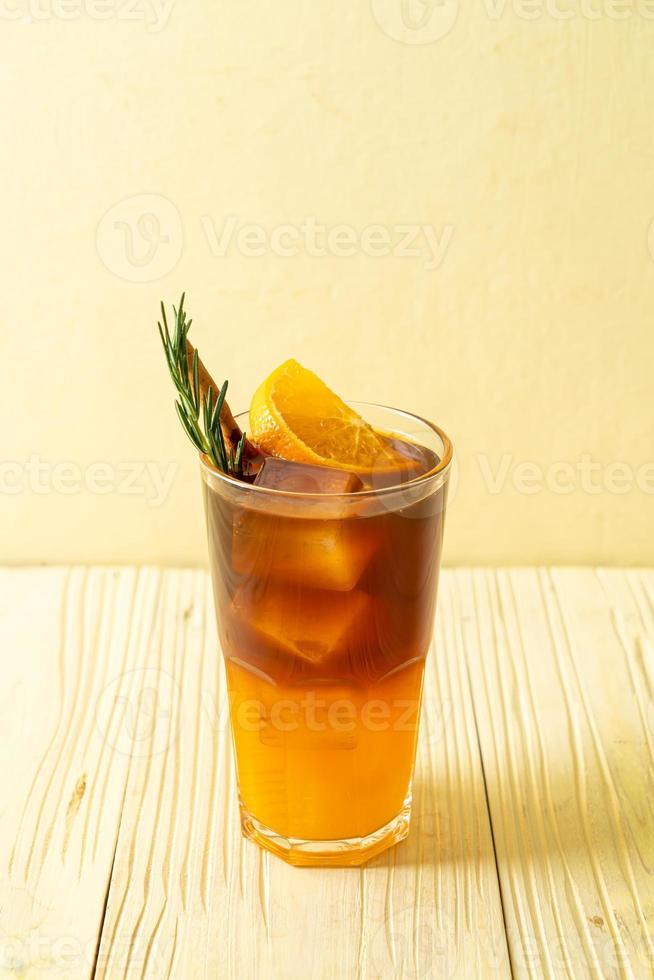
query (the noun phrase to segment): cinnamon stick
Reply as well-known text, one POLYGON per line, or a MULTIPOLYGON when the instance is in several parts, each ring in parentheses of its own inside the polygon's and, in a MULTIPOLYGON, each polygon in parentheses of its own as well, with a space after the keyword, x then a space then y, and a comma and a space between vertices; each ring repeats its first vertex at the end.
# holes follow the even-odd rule
MULTIPOLYGON (((224 399, 220 415, 220 424, 226 444, 232 446, 235 451, 243 432, 235 419, 226 400, 224 399)), ((215 399, 221 388, 214 380, 198 355, 199 380, 202 399, 206 399, 209 387, 213 389, 215 399)), ((258 459, 262 455, 259 449, 246 437, 243 449, 243 458, 250 460, 258 459)), ((189 369, 192 375, 193 365, 193 360, 195 349, 189 340, 186 340, 189 369)))

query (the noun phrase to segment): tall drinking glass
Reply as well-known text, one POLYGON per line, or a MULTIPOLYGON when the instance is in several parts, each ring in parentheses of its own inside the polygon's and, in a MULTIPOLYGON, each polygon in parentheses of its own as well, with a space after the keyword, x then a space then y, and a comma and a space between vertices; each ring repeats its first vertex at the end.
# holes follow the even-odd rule
POLYGON ((384 407, 351 403, 369 422, 404 445, 418 446, 426 462, 424 475, 400 485, 371 476, 372 488, 358 493, 297 493, 265 488, 235 480, 202 462, 203 489, 218 630, 225 663, 243 834, 294 865, 358 865, 407 836, 425 660, 432 636, 452 447, 448 437, 436 426, 413 415, 384 407))

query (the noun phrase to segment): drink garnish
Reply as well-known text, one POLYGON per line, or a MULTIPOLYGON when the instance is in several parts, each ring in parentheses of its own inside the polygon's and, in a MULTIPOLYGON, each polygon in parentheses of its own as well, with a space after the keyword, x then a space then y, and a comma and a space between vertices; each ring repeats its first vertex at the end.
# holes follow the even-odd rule
POLYGON ((250 407, 250 428, 254 442, 249 440, 236 421, 226 400, 227 380, 220 386, 214 381, 188 338, 191 321, 184 310, 184 293, 178 307, 173 306, 174 325, 171 332, 163 302, 158 327, 170 373, 178 393, 175 405, 182 427, 197 450, 217 469, 237 478, 252 482, 266 457, 270 456, 293 462, 375 477, 377 485, 384 475, 403 474, 403 479, 411 476, 405 455, 397 451, 394 442, 388 435, 377 430, 336 394, 316 375, 292 359, 285 361, 268 376, 255 392, 250 407))
POLYGON ((290 460, 357 472, 391 467, 398 464, 398 457, 387 440, 337 395, 316 375, 291 358, 279 366, 261 385, 254 394, 250 409, 250 428, 257 445, 269 454, 290 460))
POLYGON ((188 340, 188 334, 192 321, 187 316, 184 306, 185 295, 183 293, 178 307, 172 306, 175 324, 171 335, 163 302, 161 306, 162 320, 157 323, 170 373, 179 396, 175 403, 178 416, 187 435, 193 444, 217 469, 240 478, 248 477, 262 455, 241 430, 232 413, 226 400, 228 380, 218 387, 199 357, 198 352, 188 340))

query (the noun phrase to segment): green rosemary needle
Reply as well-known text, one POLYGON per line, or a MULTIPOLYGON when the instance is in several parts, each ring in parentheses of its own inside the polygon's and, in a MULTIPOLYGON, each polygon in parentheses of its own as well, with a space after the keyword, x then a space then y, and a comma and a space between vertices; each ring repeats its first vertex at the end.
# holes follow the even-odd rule
POLYGON ((178 309, 173 305, 174 325, 172 336, 169 329, 165 306, 161 303, 161 320, 157 323, 170 374, 178 393, 175 405, 179 419, 188 437, 199 452, 207 456, 217 469, 236 476, 243 476, 243 452, 246 441, 245 431, 241 434, 235 448, 231 443, 227 449, 221 423, 221 415, 228 386, 227 379, 217 393, 210 384, 205 395, 202 391, 200 381, 200 367, 198 351, 194 350, 191 360, 187 346, 187 337, 192 321, 188 319, 184 307, 185 294, 182 294, 178 309))

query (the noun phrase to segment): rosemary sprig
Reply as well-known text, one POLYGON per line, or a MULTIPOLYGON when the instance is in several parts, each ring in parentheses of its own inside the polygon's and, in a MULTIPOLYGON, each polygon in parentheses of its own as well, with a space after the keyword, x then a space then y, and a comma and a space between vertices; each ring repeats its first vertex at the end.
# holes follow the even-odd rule
POLYGON ((241 435, 235 449, 231 443, 227 449, 221 423, 221 411, 225 400, 228 384, 227 379, 217 393, 210 384, 205 394, 201 391, 198 352, 194 350, 191 364, 187 348, 187 336, 193 320, 188 319, 184 307, 185 294, 182 294, 178 309, 173 305, 174 325, 172 336, 169 329, 165 306, 161 303, 161 321, 158 326, 169 370, 179 396, 175 403, 178 416, 187 435, 198 451, 206 455, 218 470, 237 476, 243 476, 243 452, 246 440, 245 431, 241 435))

